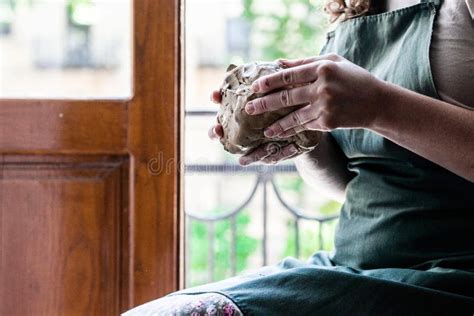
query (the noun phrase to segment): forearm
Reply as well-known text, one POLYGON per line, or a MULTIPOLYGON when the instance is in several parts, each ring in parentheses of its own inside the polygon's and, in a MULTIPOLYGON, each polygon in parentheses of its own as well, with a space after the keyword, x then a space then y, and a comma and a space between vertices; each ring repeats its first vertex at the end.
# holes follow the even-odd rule
POLYGON ((381 96, 380 110, 369 128, 375 132, 466 179, 474 183, 474 111, 431 98, 391 84, 383 83, 380 88, 381 96))
POLYGON ((345 192, 347 184, 354 175, 347 169, 347 158, 337 144, 332 136, 328 133, 323 133, 319 145, 312 151, 296 158, 295 163, 298 170, 303 179, 310 185, 316 189, 322 191, 331 198, 341 202, 345 200, 345 192))

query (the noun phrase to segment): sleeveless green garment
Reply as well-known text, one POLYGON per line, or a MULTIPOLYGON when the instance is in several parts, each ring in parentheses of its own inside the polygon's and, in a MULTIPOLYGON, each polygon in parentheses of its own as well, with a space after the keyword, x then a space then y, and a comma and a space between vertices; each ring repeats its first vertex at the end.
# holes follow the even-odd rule
MULTIPOLYGON (((368 130, 358 129, 342 129, 331 132, 349 161, 347 167, 356 174, 348 185, 346 201, 342 208, 333 253, 317 252, 306 262, 288 257, 278 264, 261 268, 251 273, 214 283, 177 292, 170 295, 217 292, 233 300, 245 315, 474 315, 474 184, 368 130)), ((413 6, 375 15, 358 17, 341 23, 333 32, 328 33, 328 41, 321 54, 336 53, 368 70, 377 77, 434 98, 438 98, 430 70, 429 52, 433 22, 440 4, 436 1, 423 1, 413 6)), ((410 109, 406 108, 406 115, 410 115, 410 109)))

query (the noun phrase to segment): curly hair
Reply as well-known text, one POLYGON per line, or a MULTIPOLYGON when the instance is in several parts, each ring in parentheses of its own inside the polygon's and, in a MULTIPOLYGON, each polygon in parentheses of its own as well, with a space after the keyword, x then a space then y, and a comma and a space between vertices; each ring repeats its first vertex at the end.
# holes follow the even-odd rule
POLYGON ((334 22, 339 19, 344 20, 368 14, 372 7, 371 0, 349 0, 347 4, 345 0, 328 0, 324 8, 325 12, 329 14, 330 18, 330 22, 334 22))

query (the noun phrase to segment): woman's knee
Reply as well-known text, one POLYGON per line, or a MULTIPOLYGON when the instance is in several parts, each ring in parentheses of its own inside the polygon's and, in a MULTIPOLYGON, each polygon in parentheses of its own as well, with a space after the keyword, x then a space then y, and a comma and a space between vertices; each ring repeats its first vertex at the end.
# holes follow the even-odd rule
POLYGON ((188 295, 184 294, 177 294, 164 297, 137 307, 123 314, 123 316, 176 316, 198 316, 205 315, 228 316, 241 316, 242 314, 236 305, 229 299, 221 294, 213 293, 207 293, 203 294, 188 295))

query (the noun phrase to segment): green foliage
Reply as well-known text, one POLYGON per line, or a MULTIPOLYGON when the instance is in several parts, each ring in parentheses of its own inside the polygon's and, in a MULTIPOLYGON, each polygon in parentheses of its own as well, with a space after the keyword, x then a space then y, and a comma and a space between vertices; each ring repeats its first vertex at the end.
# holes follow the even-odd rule
MULTIPOLYGON (((331 250, 334 246, 334 236, 337 220, 333 220, 333 221, 325 223, 321 225, 314 222, 313 228, 301 227, 299 229, 299 241, 300 251, 299 258, 305 260, 317 251, 320 250, 331 250), (320 243, 319 236, 319 230, 321 230, 322 240, 322 244, 320 243)), ((283 253, 283 257, 291 256, 296 257, 296 235, 294 223, 294 220, 287 220, 287 234, 286 244, 283 253)))
MULTIPOLYGON (((209 227, 206 223, 194 221, 189 221, 191 235, 189 237, 191 253, 189 260, 191 260, 191 275, 190 286, 206 283, 208 275, 208 270, 210 266, 208 255, 209 247, 209 227)), ((215 280, 221 280, 231 275, 231 264, 230 260, 231 254, 231 227, 230 220, 225 220, 214 223, 214 270, 213 275, 215 280)), ((236 218, 236 268, 237 272, 241 272, 247 268, 249 259, 256 250, 259 241, 252 237, 248 236, 247 229, 251 221, 250 216, 247 211, 242 211, 236 218)))
MULTIPOLYGON (((317 250, 331 250, 334 246, 333 242, 337 220, 320 225, 315 222, 311 229, 300 225, 299 232, 299 241, 300 251, 299 258, 306 259, 317 250), (320 234, 322 238, 322 245, 319 239, 320 234)), ((300 197, 299 200, 302 200, 304 182, 301 177, 292 175, 283 176, 279 182, 279 186, 282 191, 288 191, 297 193, 300 197)), ((287 238, 285 247, 283 251, 283 257, 290 256, 296 256, 296 235, 294 223, 294 220, 287 220, 287 238)), ((318 214, 325 215, 332 215, 337 214, 340 210, 341 204, 336 201, 328 200, 318 208, 318 214)))
MULTIPOLYGON (((75 13, 80 6, 89 6, 93 4, 93 0, 67 0, 66 3, 67 13, 69 20, 73 20, 74 13, 75 13)), ((14 9, 18 6, 31 6, 37 4, 41 4, 42 1, 38 0, 0 0, 0 5, 5 4, 9 5, 12 9, 14 9)))
POLYGON ((319 208, 319 213, 325 215, 333 215, 338 213, 341 207, 341 204, 338 202, 329 200, 323 205, 319 208))
POLYGON ((92 4, 92 0, 67 0, 67 5, 69 10, 73 11, 77 9, 78 6, 85 5, 90 5, 92 4))
POLYGON ((0 0, 0 6, 3 2, 4 3, 10 4, 11 8, 14 9, 19 6, 32 6, 38 3, 42 3, 41 2, 40 0, 0 0))
POLYGON ((68 19, 71 24, 76 27, 86 27, 90 24, 89 20, 90 16, 83 16, 81 21, 81 18, 78 18, 77 13, 81 7, 84 8, 84 7, 89 8, 93 5, 93 1, 91 0, 67 0, 67 13, 68 19), (84 20, 82 19, 87 18, 84 20))
POLYGON ((325 30, 327 27, 327 18, 322 12, 322 8, 321 1, 305 0, 273 0, 269 6, 270 1, 260 0, 242 0, 244 9, 243 16, 251 24, 252 46, 257 48, 256 57, 258 59, 271 60, 279 58, 297 58, 316 55, 319 51, 324 41, 325 30))
POLYGON ((304 182, 300 176, 290 175, 282 175, 278 177, 280 181, 278 181, 278 187, 283 191, 289 191, 299 193, 301 194, 304 186, 304 182))
POLYGON ((16 5, 16 0, 0 0, 0 7, 3 8, 7 7, 8 6, 12 9, 14 9, 16 5))
POLYGON ((17 5, 17 1, 15 0, 0 0, 0 36, 3 34, 9 34, 10 32, 10 26, 13 20, 13 15, 17 5))

